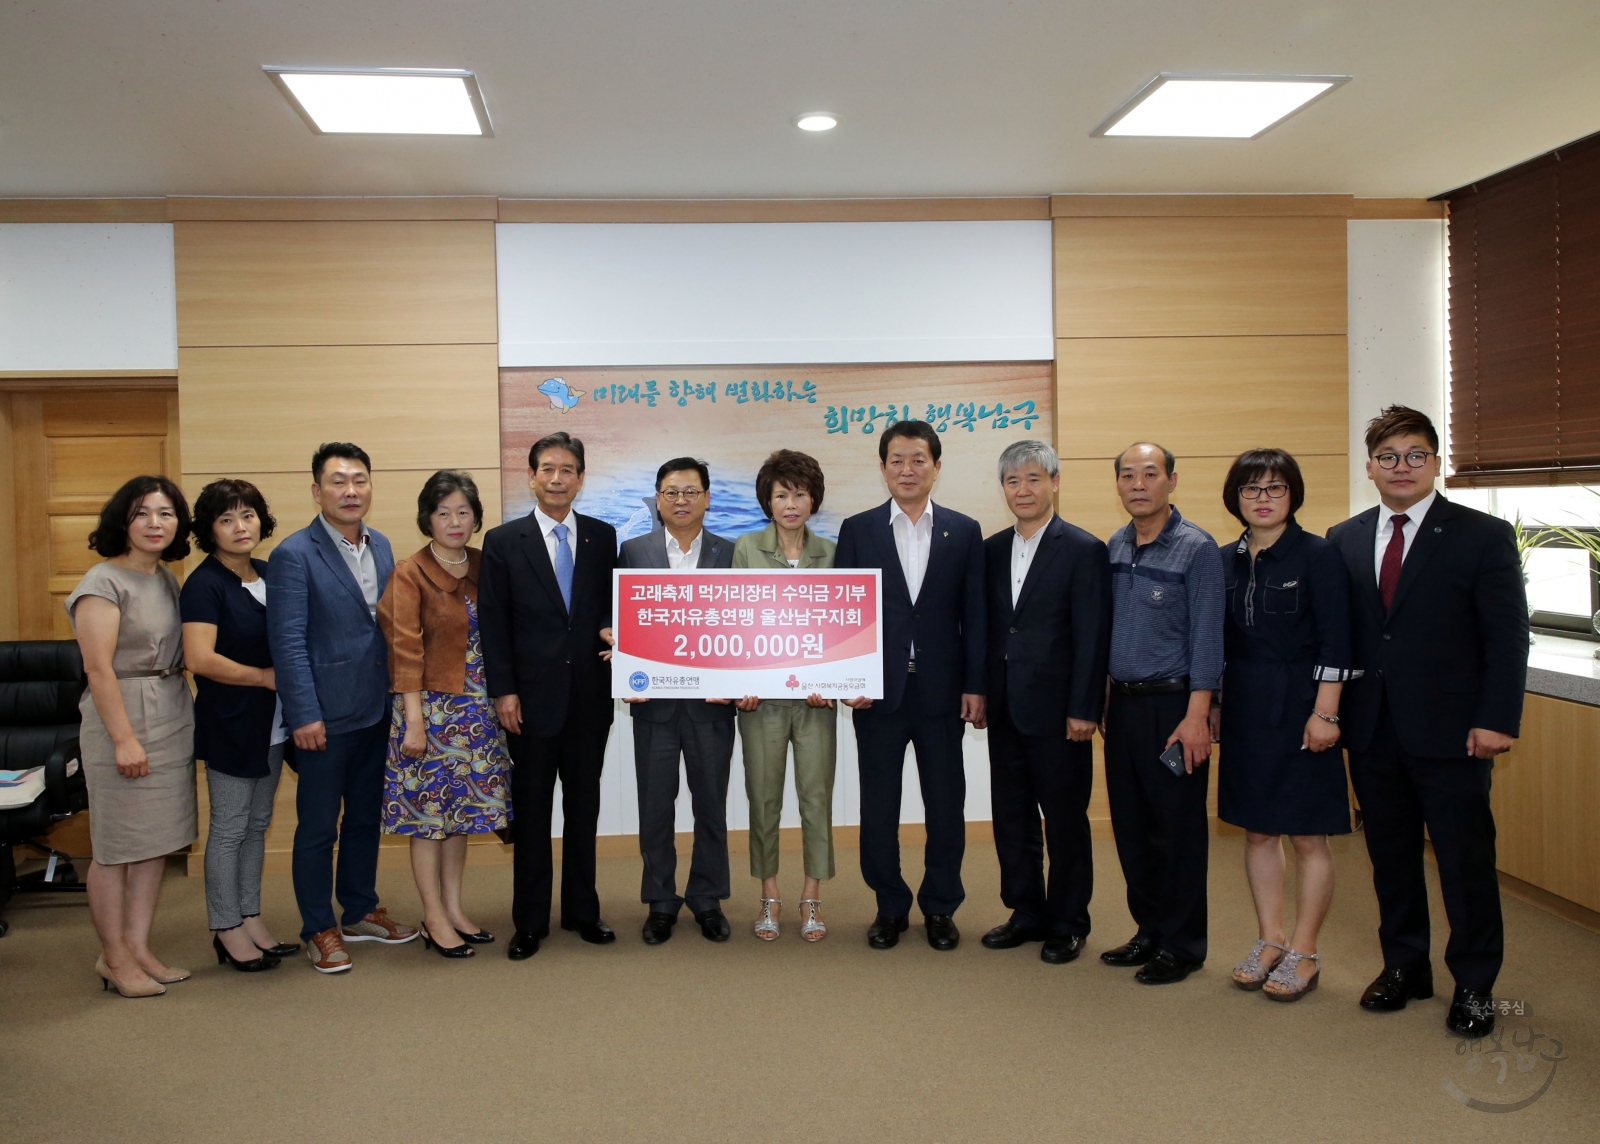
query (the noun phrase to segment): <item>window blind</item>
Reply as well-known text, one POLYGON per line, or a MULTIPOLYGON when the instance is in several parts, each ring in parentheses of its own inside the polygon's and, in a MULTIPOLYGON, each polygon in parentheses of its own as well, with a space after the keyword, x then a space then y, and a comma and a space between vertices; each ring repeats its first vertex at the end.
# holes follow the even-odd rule
POLYGON ((1449 202, 1451 401, 1449 424, 1452 487, 1600 483, 1600 135, 1594 135, 1441 197, 1449 202))

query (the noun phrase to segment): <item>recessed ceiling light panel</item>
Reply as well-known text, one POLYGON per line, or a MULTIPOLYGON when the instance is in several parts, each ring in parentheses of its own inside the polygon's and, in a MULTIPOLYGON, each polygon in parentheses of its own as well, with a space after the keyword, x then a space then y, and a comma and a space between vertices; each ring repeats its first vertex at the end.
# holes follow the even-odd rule
POLYGON ((809 132, 823 132, 831 130, 837 126, 839 121, 838 116, 833 113, 824 111, 813 111, 800 114, 795 119, 795 124, 799 129, 809 132))
POLYGON ((1096 136, 1194 137, 1199 138, 1254 138, 1349 80, 1350 76, 1233 75, 1205 75, 1162 73, 1149 82, 1090 135, 1096 136))
POLYGON ((315 69, 267 66, 263 69, 315 134, 452 135, 493 136, 489 118, 473 72, 431 69, 315 69))

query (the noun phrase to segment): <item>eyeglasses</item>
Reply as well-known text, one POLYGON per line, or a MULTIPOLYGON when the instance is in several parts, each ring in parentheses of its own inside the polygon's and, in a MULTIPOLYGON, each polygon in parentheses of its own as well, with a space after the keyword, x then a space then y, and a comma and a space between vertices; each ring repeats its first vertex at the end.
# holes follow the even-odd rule
POLYGON ((1263 496, 1273 499, 1282 499, 1289 491, 1289 485, 1279 482, 1274 482, 1267 485, 1245 484, 1239 488, 1240 495, 1246 499, 1253 500, 1260 500, 1263 496))
POLYGON ((659 491, 657 495, 671 502, 691 503, 704 495, 704 489, 685 489, 667 488, 659 491))
MULTIPOLYGON (((1403 455, 1403 460, 1408 468, 1421 468, 1428 462, 1429 458, 1436 456, 1434 452, 1423 450, 1410 450, 1403 455)), ((1374 458, 1380 467, 1386 470, 1396 469, 1402 459, 1402 455, 1391 452, 1385 452, 1376 455, 1374 458)))

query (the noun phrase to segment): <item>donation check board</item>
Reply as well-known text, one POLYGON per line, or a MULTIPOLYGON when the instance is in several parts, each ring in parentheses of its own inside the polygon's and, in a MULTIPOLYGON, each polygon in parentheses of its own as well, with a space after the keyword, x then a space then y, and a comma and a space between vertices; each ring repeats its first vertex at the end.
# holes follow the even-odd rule
POLYGON ((717 569, 619 570, 614 573, 615 647, 611 663, 614 698, 799 698, 814 693, 833 699, 882 698, 882 650, 879 608, 881 573, 876 570, 717 569))

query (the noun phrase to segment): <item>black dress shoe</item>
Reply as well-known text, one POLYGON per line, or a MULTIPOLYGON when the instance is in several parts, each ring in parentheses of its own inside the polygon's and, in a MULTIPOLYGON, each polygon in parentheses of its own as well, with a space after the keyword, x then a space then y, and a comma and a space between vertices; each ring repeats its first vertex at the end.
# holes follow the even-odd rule
POLYGON ((435 942, 430 933, 425 926, 419 926, 419 931, 424 942, 425 949, 436 950, 443 957, 449 959, 462 959, 474 956, 476 952, 473 946, 465 941, 455 946, 446 946, 435 942))
POLYGON ((1085 944, 1085 937, 1075 936, 1046 938, 1041 951, 1041 960, 1050 964, 1065 964, 1078 959, 1085 944))
POLYGON ((1010 920, 992 929, 981 938, 981 943, 984 947, 992 949, 1012 949, 1028 942, 1045 940, 1045 934, 1039 931, 1022 927, 1010 920))
POLYGON ((1116 967, 1129 968, 1145 965, 1156 956, 1157 946, 1153 938, 1137 934, 1123 945, 1104 952, 1100 956, 1103 963, 1116 967))
POLYGON ((212 944, 218 960, 218 964, 226 964, 238 971, 248 973, 266 971, 277 967, 281 963, 277 957, 263 950, 256 958, 244 960, 235 959, 221 942, 218 934, 214 931, 212 944))
POLYGON ((616 936, 614 931, 602 921, 586 922, 578 922, 563 920, 560 924, 563 931, 576 932, 584 942, 592 944, 607 944, 615 941, 616 936))
POLYGON ((933 915, 925 918, 925 925, 928 943, 931 948, 938 951, 951 951, 958 947, 960 936, 959 931, 950 915, 933 915))
POLYGON ((726 942, 731 937, 731 926, 723 911, 718 907, 694 914, 704 937, 712 942, 726 942))
POLYGON ((645 943, 653 945, 664 943, 670 939, 677 920, 677 915, 659 911, 650 911, 642 929, 642 937, 645 943))
POLYGON ((1446 1022, 1447 1031, 1458 1036, 1470 1038, 1482 1038, 1493 1030, 1495 1022, 1495 1007, 1491 994, 1456 986, 1446 1022))
POLYGON ((508 959, 516 961, 524 960, 531 957, 538 952, 542 936, 519 930, 514 933, 513 938, 507 948, 508 959))
POLYGON ((878 914, 868 931, 868 945, 874 949, 890 949, 898 943, 899 934, 908 930, 909 921, 907 916, 889 916, 878 914))
POLYGON ((265 955, 283 959, 299 952, 302 947, 299 943, 281 942, 271 947, 257 947, 265 955))
POLYGON ((1182 960, 1168 951, 1162 950, 1134 975, 1139 982, 1149 985, 1176 983, 1184 980, 1193 972, 1203 966, 1203 962, 1182 960))
POLYGON ((1360 1007, 1372 1011, 1398 1011, 1404 1009, 1409 1000, 1419 1000, 1431 998, 1434 992, 1431 964, 1408 970, 1387 968, 1369 985, 1360 998, 1360 1007))
POLYGON ((471 933, 457 929, 457 931, 464 941, 472 945, 484 945, 493 943, 495 939, 493 934, 483 930, 471 933))

